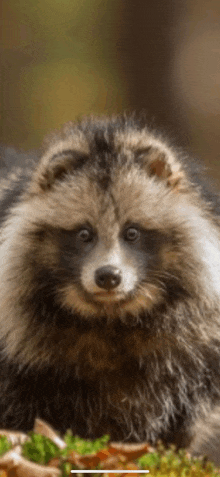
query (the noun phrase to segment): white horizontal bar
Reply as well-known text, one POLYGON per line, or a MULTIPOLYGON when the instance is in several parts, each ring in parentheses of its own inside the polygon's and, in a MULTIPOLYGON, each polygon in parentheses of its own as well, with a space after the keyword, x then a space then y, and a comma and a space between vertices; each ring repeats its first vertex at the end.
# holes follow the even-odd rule
POLYGON ((71 473, 81 473, 79 474, 88 473, 123 473, 149 473, 149 470, 116 470, 118 469, 114 470, 85 470, 81 469, 79 470, 71 470, 71 473))

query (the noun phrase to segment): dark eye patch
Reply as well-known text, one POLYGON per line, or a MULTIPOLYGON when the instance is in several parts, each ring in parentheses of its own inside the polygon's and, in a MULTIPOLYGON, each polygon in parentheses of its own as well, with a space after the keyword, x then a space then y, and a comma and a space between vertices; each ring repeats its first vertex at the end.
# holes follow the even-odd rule
POLYGON ((73 230, 59 230, 58 238, 59 244, 59 265, 61 268, 61 270, 65 270, 65 273, 72 279, 79 281, 81 267, 86 258, 87 254, 92 250, 95 245, 97 240, 97 236, 92 228, 89 229, 86 225, 81 225, 73 230), (90 239, 89 241, 83 240, 80 234, 83 230, 88 230, 90 239))
POLYGON ((136 224, 132 223, 124 229, 121 235, 121 240, 122 246, 126 249, 126 253, 130 256, 131 254, 133 261, 134 259, 143 279, 145 276, 149 278, 149 274, 154 270, 159 269, 161 260, 161 255, 160 251, 165 243, 169 242, 169 237, 161 231, 154 229, 149 229, 143 228, 140 224, 136 224), (125 234, 129 229, 132 230, 133 229, 138 231, 138 239, 133 241, 131 240, 127 240, 125 234))
POLYGON ((60 230, 58 235, 60 255, 60 264, 65 268, 71 269, 75 268, 77 264, 81 263, 82 260, 85 260, 86 255, 91 251, 97 242, 97 234, 91 226, 81 225, 70 231, 66 230, 60 230))
POLYGON ((168 238, 166 235, 161 232, 157 230, 146 230, 142 229, 142 239, 147 248, 155 252, 165 243, 167 242, 168 238))
POLYGON ((139 240, 141 235, 140 232, 139 228, 133 227, 129 227, 124 231, 123 236, 126 241, 134 243, 138 241, 139 240))
POLYGON ((165 234, 160 231, 156 229, 146 229, 139 225, 141 224, 131 223, 133 224, 126 224, 126 225, 122 232, 122 237, 124 240, 132 245, 133 243, 136 248, 151 250, 156 252, 162 244, 167 242, 168 238, 165 234), (129 241, 127 236, 131 230, 137 230, 137 240, 132 241, 132 240, 129 241))

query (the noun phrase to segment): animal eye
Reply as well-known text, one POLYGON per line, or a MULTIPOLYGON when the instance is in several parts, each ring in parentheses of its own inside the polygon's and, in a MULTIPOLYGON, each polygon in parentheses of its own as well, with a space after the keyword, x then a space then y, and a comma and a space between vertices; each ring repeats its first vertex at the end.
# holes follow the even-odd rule
POLYGON ((93 238, 93 232, 91 230, 84 228, 80 230, 79 229, 78 236, 79 240, 83 242, 88 242, 92 240, 93 238))
POLYGON ((125 231, 124 238, 127 241, 132 242, 136 242, 140 237, 140 231, 132 226, 125 231))

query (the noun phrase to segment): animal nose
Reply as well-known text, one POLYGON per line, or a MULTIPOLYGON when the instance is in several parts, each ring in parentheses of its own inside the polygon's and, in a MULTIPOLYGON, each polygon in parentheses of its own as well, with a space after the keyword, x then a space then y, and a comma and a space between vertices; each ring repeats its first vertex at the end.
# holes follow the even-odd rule
POLYGON ((111 266, 103 266, 95 271, 95 282, 98 287, 103 288, 109 290, 115 288, 120 284, 121 280, 121 273, 119 269, 115 267, 111 266))

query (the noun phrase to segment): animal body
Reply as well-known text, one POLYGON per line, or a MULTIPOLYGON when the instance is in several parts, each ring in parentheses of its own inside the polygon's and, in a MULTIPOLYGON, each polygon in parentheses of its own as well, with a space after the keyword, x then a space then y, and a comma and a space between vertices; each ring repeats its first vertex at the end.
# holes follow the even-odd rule
MULTIPOLYGON (((10 173, 0 183, 0 362, 0 427, 26 431, 32 428, 35 417, 44 419, 62 433, 71 428, 74 434, 90 439, 109 434, 112 440, 130 442, 148 441, 154 443, 159 439, 182 447, 192 445, 195 453, 201 450, 201 425, 218 412, 220 396, 220 247, 219 200, 199 173, 194 163, 171 146, 159 135, 132 118, 89 118, 77 123, 70 123, 48 140, 40 160, 10 173)), ((206 454, 218 460, 207 437, 206 454)))

